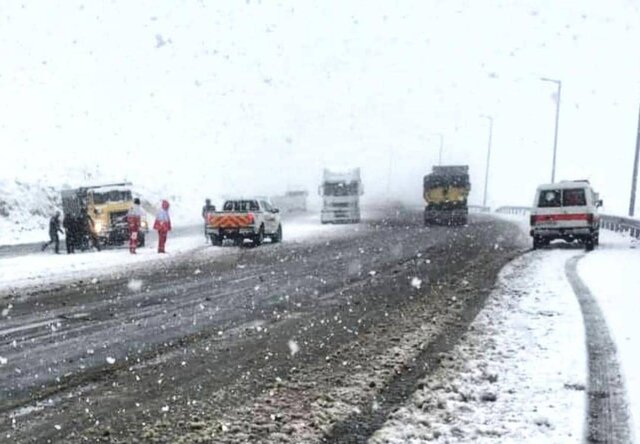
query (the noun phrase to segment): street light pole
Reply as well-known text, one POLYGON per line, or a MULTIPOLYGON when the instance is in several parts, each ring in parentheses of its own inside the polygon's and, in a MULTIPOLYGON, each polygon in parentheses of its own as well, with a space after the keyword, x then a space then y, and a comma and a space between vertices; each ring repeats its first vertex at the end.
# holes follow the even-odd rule
POLYGON ((483 206, 486 207, 487 205, 488 181, 491 155, 492 141, 493 121, 493 117, 491 116, 482 115, 481 117, 485 118, 489 120, 489 134, 487 154, 486 162, 485 179, 484 187, 483 206))
POLYGON ((554 137, 554 143, 553 156, 552 167, 551 182, 554 183, 555 182, 556 170, 557 148, 558 133, 559 123, 559 116, 561 96, 561 91, 562 81, 558 80, 546 78, 541 78, 540 80, 548 82, 555 83, 557 87, 556 108, 555 126, 554 137))
POLYGON ((435 133, 432 135, 438 136, 440 140, 439 148, 438 165, 442 165, 443 147, 444 137, 442 133, 435 133))
POLYGON ((638 167, 640 155, 640 113, 639 111, 638 126, 636 144, 635 156, 633 169, 631 195, 630 199, 629 216, 633 218, 635 211, 636 191, 637 185, 638 167))

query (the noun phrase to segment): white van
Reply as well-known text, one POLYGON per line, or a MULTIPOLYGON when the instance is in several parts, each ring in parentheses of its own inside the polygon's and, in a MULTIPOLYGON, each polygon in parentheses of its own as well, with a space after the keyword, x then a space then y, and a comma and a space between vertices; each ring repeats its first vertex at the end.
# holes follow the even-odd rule
POLYGON ((599 231, 600 219, 598 213, 598 207, 602 206, 602 202, 587 180, 565 181, 557 183, 540 185, 537 189, 530 219, 531 229, 530 234, 533 239, 533 248, 537 249, 549 244, 552 240, 562 239, 568 242, 580 241, 584 243, 588 251, 592 250, 599 242, 599 231))

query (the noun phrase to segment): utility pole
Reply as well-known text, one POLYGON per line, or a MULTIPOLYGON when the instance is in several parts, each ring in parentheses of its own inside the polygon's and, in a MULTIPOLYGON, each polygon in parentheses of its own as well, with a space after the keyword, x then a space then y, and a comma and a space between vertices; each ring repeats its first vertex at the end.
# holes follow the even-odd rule
POLYGON ((640 113, 639 111, 638 126, 636 144, 635 156, 633 169, 632 180, 631 195, 630 199, 629 216, 633 218, 635 211, 636 191, 637 185, 638 167, 640 155, 640 113))
POLYGON ((541 78, 540 80, 548 82, 555 83, 557 87, 556 108, 554 139, 553 157, 552 166, 551 182, 554 183, 555 182, 556 170, 557 148, 558 133, 559 123, 559 116, 561 96, 561 91, 562 81, 558 80, 546 78, 541 78))
POLYGON ((481 117, 485 118, 489 120, 489 134, 487 154, 486 162, 485 179, 484 187, 483 206, 486 207, 487 205, 488 181, 491 155, 492 141, 493 121, 493 117, 491 116, 482 115, 481 117))

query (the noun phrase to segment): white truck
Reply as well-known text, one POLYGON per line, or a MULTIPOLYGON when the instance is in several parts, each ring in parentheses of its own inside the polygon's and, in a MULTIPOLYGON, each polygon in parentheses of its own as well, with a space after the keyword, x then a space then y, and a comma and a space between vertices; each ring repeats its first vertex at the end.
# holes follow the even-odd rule
POLYGON ((307 212, 307 200, 308 192, 305 190, 299 189, 301 190, 289 190, 284 195, 274 196, 271 197, 271 203, 285 213, 303 212, 307 212))
POLYGON ((279 210, 271 205, 267 199, 259 198, 244 198, 240 199, 227 199, 222 206, 222 211, 216 211, 207 214, 207 232, 214 246, 220 246, 226 238, 238 245, 244 244, 244 240, 251 240, 254 245, 261 245, 266 238, 270 238, 272 243, 280 243, 283 234, 279 210))
POLYGON ((321 212, 321 221, 323 224, 344 222, 345 223, 359 223, 361 219, 359 200, 359 196, 364 195, 364 190, 360 176, 360 167, 345 171, 334 171, 324 168, 322 185, 319 188, 319 194, 323 199, 323 204, 321 212))

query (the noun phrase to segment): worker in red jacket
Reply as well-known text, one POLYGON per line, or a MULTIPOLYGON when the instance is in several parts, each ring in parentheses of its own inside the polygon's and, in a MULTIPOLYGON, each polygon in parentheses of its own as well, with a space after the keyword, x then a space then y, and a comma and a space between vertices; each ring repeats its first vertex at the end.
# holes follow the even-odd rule
POLYGON ((154 228, 158 233, 158 253, 165 253, 165 245, 167 238, 167 234, 171 229, 171 222, 168 210, 169 210, 169 203, 167 200, 163 200, 161 210, 157 213, 156 218, 154 224, 154 228))
POLYGON ((127 220, 129 232, 129 249, 131 254, 136 254, 136 249, 138 245, 138 240, 139 232, 141 225, 142 217, 144 216, 144 212, 141 207, 139 198, 135 198, 133 207, 128 211, 127 216, 127 220))

